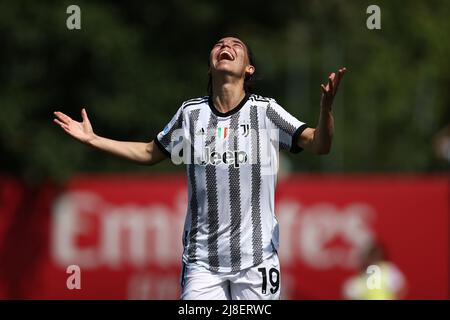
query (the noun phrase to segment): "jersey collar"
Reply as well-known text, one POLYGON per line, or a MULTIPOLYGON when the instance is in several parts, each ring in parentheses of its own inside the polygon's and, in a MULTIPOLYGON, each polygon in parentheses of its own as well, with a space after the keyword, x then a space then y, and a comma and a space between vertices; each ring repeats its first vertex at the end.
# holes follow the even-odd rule
POLYGON ((237 112, 243 107, 248 100, 250 96, 249 92, 248 94, 247 92, 244 97, 238 105, 234 108, 227 112, 223 113, 217 110, 213 103, 211 95, 208 99, 208 104, 212 112, 217 116, 222 117, 226 117, 236 113, 237 112))

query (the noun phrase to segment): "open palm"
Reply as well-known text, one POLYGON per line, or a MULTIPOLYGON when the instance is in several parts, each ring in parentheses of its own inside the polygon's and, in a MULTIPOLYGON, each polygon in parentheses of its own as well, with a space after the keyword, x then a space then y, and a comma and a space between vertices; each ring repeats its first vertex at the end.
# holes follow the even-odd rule
POLYGON ((83 108, 81 112, 82 118, 82 122, 75 121, 65 114, 58 111, 54 113, 55 117, 54 122, 60 126, 63 130, 74 138, 84 143, 90 142, 95 136, 90 122, 88 118, 86 110, 83 108))

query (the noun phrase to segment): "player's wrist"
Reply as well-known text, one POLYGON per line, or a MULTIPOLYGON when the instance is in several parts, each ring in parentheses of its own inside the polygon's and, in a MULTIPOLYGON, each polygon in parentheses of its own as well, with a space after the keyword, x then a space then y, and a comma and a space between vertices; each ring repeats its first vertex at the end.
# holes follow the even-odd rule
POLYGON ((88 145, 91 146, 95 146, 97 141, 98 141, 100 137, 98 136, 94 133, 91 133, 93 134, 84 141, 83 142, 88 145))
POLYGON ((321 110, 327 112, 332 112, 332 106, 331 104, 329 105, 321 105, 321 110))

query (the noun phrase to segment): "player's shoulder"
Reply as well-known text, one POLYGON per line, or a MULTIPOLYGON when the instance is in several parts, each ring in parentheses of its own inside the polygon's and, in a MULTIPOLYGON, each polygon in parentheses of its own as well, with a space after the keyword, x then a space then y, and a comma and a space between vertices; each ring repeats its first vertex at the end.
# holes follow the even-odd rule
POLYGON ((276 100, 274 98, 262 96, 257 94, 251 94, 249 98, 250 102, 251 101, 257 105, 262 107, 266 107, 272 104, 277 104, 276 100))
POLYGON ((202 97, 194 98, 187 100, 183 101, 181 108, 184 112, 185 111, 192 108, 193 107, 200 107, 205 106, 208 104, 209 96, 204 96, 202 97))

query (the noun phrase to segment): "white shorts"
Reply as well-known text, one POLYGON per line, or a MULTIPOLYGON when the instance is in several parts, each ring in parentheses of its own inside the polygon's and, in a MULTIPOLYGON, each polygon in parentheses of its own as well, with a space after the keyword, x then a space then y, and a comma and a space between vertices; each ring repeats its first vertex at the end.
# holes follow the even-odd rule
POLYGON ((204 267, 194 264, 183 264, 183 268, 181 278, 181 299, 186 300, 276 300, 280 299, 280 285, 281 287, 279 260, 278 256, 275 252, 273 255, 258 265, 241 271, 227 273, 210 271, 204 267))

